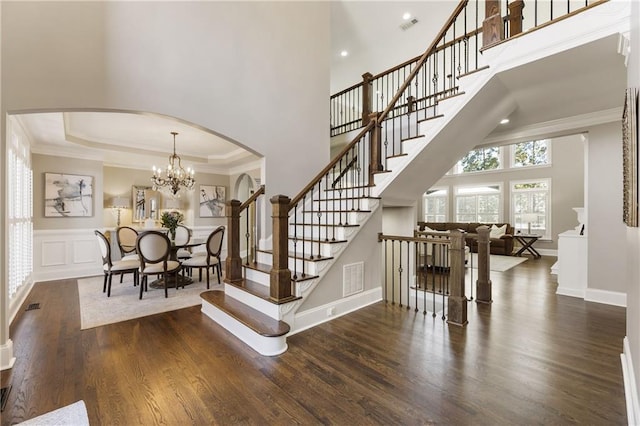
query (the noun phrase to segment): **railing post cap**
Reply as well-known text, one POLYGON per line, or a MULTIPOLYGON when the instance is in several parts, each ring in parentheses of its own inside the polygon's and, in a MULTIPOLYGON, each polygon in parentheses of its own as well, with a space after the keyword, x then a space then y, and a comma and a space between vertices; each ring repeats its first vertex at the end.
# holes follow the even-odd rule
POLYGON ((228 205, 234 206, 238 206, 242 204, 241 201, 234 199, 230 200, 225 203, 228 205))
POLYGON ((280 194, 276 195, 274 195, 270 200, 271 203, 274 204, 287 204, 290 202, 290 198, 288 196, 280 194))

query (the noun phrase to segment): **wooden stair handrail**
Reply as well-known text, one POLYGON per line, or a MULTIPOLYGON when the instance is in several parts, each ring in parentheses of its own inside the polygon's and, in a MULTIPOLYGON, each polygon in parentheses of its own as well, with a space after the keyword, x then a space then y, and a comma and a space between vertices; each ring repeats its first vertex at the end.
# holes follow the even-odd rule
POLYGON ((311 189, 338 163, 341 159, 366 133, 372 129, 374 125, 374 121, 372 121, 366 126, 365 126, 351 142, 341 150, 339 154, 335 156, 333 160, 314 177, 291 201, 289 205, 289 211, 294 208, 311 189))
POLYGON ((244 210, 261 195, 265 194, 265 185, 261 185, 259 189, 252 194, 247 200, 240 205, 239 209, 240 211, 244 210))
POLYGON ((420 58, 413 69, 398 90, 385 109, 377 118, 378 121, 383 121, 385 118, 393 108, 411 82, 420 70, 420 69, 445 34, 461 12, 466 6, 469 0, 461 0, 445 24, 441 29, 428 48, 420 58))

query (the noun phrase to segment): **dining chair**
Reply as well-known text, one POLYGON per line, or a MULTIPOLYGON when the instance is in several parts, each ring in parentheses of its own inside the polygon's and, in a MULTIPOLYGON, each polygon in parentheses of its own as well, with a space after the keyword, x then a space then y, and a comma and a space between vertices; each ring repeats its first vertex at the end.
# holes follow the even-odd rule
MULTIPOLYGON (((189 228, 183 225, 178 225, 176 229, 175 237, 174 241, 177 246, 187 244, 191 240, 192 232, 189 228)), ((185 248, 177 249, 177 259, 186 259, 191 258, 192 254, 189 250, 185 248)))
POLYGON ((136 240, 136 249, 140 260, 139 272, 142 276, 142 280, 140 284, 140 293, 139 298, 142 299, 143 291, 148 291, 148 276, 162 274, 164 283, 165 298, 168 297, 168 279, 170 275, 174 276, 176 289, 178 289, 178 272, 180 268, 180 262, 169 260, 171 247, 171 242, 165 233, 158 231, 147 231, 139 234, 136 240))
POLYGON ((113 275, 121 275, 121 279, 124 274, 132 273, 134 277, 134 286, 138 284, 138 269, 140 265, 138 259, 134 260, 125 260, 113 261, 111 258, 111 246, 108 240, 104 234, 97 230, 93 231, 97 237, 98 242, 102 257, 104 275, 103 294, 106 290, 108 298, 110 295, 113 275))
POLYGON ((116 237, 118 245, 121 255, 121 260, 134 260, 138 261, 138 256, 136 252, 136 240, 138 236, 138 232, 133 228, 126 226, 119 226, 116 231, 116 237))
POLYGON ((202 269, 206 269, 207 289, 210 289, 210 269, 212 268, 217 271, 218 284, 221 284, 221 263, 220 256, 225 228, 224 226, 220 226, 211 233, 208 237, 206 245, 206 254, 204 255, 193 256, 182 263, 183 268, 195 268, 199 269, 199 280, 202 281, 202 269))

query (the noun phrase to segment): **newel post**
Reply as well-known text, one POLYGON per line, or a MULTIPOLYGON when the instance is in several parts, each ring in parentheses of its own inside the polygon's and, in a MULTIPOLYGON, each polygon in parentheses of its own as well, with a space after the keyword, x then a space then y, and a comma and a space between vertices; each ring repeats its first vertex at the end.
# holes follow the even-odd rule
POLYGON ((483 49, 504 39, 504 26, 501 11, 500 0, 486 0, 485 5, 485 14, 486 18, 483 22, 482 30, 483 34, 483 49))
POLYGON ((362 126, 367 126, 370 120, 370 115, 372 111, 372 106, 373 92, 372 81, 373 75, 368 72, 362 75, 363 80, 362 101, 362 126))
POLYGON ((225 279, 231 281, 238 281, 242 279, 242 260, 240 256, 240 210, 241 202, 238 200, 231 200, 226 203, 225 212, 227 219, 227 257, 225 261, 225 279))
POLYGON ((272 250, 272 268, 270 272, 270 299, 275 302, 281 302, 292 297, 292 291, 291 272, 288 267, 288 219, 290 198, 283 195, 276 195, 270 199, 272 206, 272 233, 273 237, 272 250))
POLYGON ((523 13, 522 12, 525 5, 524 0, 515 0, 508 4, 509 14, 509 36, 512 37, 522 32, 523 13))
POLYGON ((462 326, 468 324, 467 315, 467 299, 465 293, 465 270, 464 256, 465 240, 464 233, 455 230, 450 233, 450 291, 448 301, 448 314, 447 323, 462 326))
POLYGON ((369 177, 369 185, 374 186, 374 177, 376 173, 384 170, 382 162, 381 130, 382 126, 379 120, 380 113, 376 112, 370 113, 370 121, 374 121, 374 125, 370 132, 370 142, 369 177))
POLYGON ((476 231, 478 235, 477 243, 478 251, 478 278, 476 282, 476 303, 492 303, 492 284, 490 278, 490 228, 484 225, 476 228, 476 231))

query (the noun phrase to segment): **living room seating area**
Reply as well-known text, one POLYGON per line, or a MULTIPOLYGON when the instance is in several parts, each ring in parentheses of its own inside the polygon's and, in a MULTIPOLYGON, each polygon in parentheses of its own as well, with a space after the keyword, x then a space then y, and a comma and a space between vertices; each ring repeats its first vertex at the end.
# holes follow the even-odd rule
POLYGON ((454 230, 459 230, 467 233, 465 240, 467 245, 473 253, 477 253, 477 235, 476 228, 480 226, 488 226, 490 229, 490 254, 505 255, 509 256, 512 255, 514 244, 513 238, 514 230, 512 226, 508 223, 475 223, 453 222, 426 222, 420 221, 418 224, 418 230, 428 232, 432 231, 443 232, 454 230))

